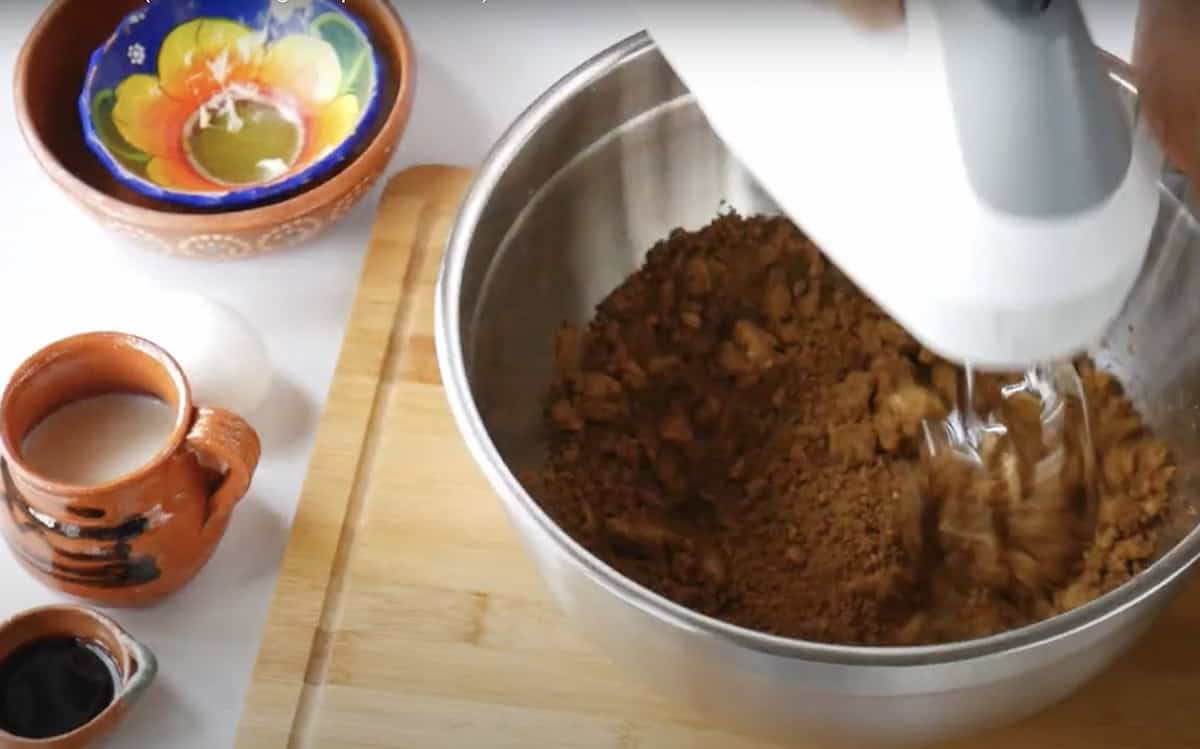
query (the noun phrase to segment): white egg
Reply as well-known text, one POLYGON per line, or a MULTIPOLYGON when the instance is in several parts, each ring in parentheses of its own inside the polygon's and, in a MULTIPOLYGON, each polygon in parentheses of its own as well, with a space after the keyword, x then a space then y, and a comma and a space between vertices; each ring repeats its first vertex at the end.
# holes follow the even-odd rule
POLYGON ((194 404, 223 407, 245 416, 251 416, 265 401, 273 378, 272 367, 265 342, 250 323, 229 307, 210 298, 191 292, 170 291, 150 293, 126 305, 114 328, 148 339, 166 350, 180 365, 190 382, 194 404))
POLYGON ((163 348, 178 362, 190 382, 194 404, 223 407, 248 417, 264 403, 273 379, 272 367, 265 342, 249 322, 228 306, 199 294, 185 291, 162 291, 140 284, 99 292, 79 287, 64 295, 70 303, 43 309, 35 325, 15 327, 23 334, 9 337, 0 356, 0 377, 6 378, 28 355, 57 340, 79 333, 103 330, 125 332, 148 339, 163 348))

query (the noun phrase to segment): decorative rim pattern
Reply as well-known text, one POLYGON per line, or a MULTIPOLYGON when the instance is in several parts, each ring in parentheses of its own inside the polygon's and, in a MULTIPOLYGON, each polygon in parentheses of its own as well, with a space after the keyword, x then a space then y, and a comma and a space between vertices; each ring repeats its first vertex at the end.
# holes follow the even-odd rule
POLYGON ((352 211, 357 204, 374 186, 380 176, 378 172, 365 178, 357 184, 340 199, 335 204, 330 212, 329 219, 330 223, 339 221, 352 211))
POLYGON ((178 254, 188 257, 207 260, 220 259, 233 259, 243 257, 253 252, 253 246, 250 242, 235 236, 227 234, 198 234, 181 239, 175 246, 175 250, 178 254))
POLYGON ((108 221, 103 225, 111 231, 137 240, 158 252, 166 254, 173 254, 173 248, 169 241, 147 230, 137 226, 118 221, 108 221))
POLYGON ((289 248, 302 243, 317 234, 324 226, 322 222, 310 215, 285 222, 272 228, 260 237, 257 243, 258 249, 262 251, 289 248))

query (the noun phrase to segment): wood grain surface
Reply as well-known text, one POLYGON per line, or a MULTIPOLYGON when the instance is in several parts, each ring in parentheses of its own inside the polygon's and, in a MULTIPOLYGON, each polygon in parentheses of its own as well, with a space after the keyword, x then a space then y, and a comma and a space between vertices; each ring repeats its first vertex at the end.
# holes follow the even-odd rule
MULTIPOLYGON (((494 497, 457 433, 440 387, 433 340, 433 297, 441 250, 469 175, 460 169, 420 166, 395 176, 383 195, 353 312, 323 417, 239 729, 239 749, 429 748, 744 749, 768 746, 706 723, 702 717, 646 689, 579 636, 549 600, 494 497)), ((960 745, 957 749, 1099 749, 1200 747, 1200 586, 1192 584, 1137 649, 1074 697, 1020 726, 960 745)))

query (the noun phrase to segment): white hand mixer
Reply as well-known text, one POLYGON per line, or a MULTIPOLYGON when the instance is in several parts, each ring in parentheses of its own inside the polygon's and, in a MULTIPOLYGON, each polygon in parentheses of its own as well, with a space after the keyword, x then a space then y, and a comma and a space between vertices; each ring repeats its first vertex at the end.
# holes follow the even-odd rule
POLYGON ((946 358, 986 369, 1013 369, 1074 355, 1096 343, 1117 316, 1140 271, 1157 213, 1161 153, 1148 131, 1134 127, 1091 39, 1077 0, 908 0, 903 21, 886 28, 866 28, 823 0, 733 3, 639 0, 645 23, 665 56, 695 95, 715 130, 775 199, 844 272, 927 347, 946 358))

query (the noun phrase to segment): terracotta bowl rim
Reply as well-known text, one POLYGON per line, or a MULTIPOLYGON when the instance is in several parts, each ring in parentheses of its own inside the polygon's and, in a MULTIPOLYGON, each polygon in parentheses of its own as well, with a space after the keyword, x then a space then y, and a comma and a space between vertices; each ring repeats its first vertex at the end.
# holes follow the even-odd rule
POLYGON ((77 0, 54 0, 40 15, 28 34, 16 60, 13 89, 16 117, 23 136, 39 164, 60 187, 95 209, 113 218, 138 227, 176 232, 191 229, 204 230, 217 224, 222 232, 233 232, 278 223, 282 217, 299 217, 330 203, 346 193, 374 169, 370 156, 394 146, 410 116, 414 91, 415 55, 406 26, 389 0, 372 0, 381 10, 381 24, 368 25, 373 34, 383 34, 394 41, 399 51, 395 54, 381 48, 380 57, 395 67, 400 77, 396 95, 383 123, 364 149, 335 174, 319 184, 282 201, 243 209, 206 213, 188 213, 138 206, 112 196, 86 183, 66 168, 50 150, 31 121, 26 92, 32 67, 32 51, 44 35, 46 27, 55 16, 77 0))

